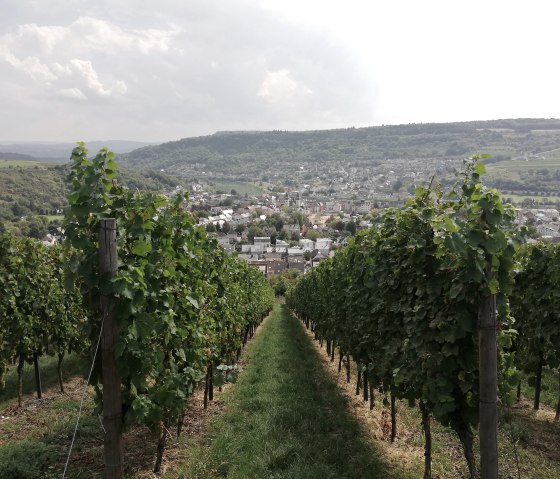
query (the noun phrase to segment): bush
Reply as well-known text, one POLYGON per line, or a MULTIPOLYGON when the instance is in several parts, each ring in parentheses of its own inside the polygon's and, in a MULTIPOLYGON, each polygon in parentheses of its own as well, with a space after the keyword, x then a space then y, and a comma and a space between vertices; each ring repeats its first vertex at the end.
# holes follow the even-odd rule
POLYGON ((0 469, 2 479, 44 479, 57 477, 61 475, 55 472, 53 465, 59 453, 57 447, 52 445, 47 445, 37 441, 25 440, 12 443, 8 443, 0 448, 0 469))

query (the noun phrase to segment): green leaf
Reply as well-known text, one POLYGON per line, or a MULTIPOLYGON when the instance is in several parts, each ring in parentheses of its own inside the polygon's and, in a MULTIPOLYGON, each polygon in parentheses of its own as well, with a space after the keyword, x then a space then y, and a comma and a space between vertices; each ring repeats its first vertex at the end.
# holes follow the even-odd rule
POLYGON ((488 283, 488 287, 491 294, 497 294, 499 291, 499 282, 497 278, 494 277, 490 279, 488 283))
POLYGON ((147 338, 151 336, 153 331, 155 322, 152 316, 146 313, 140 313, 135 319, 133 323, 133 327, 136 332, 136 337, 140 340, 147 338))
POLYGON ((198 301, 190 296, 187 295, 186 298, 195 308, 199 309, 199 305, 198 301))
POLYGON ((481 175, 485 173, 486 172, 486 168, 485 165, 481 162, 477 162, 475 166, 475 172, 479 175, 481 175))
POLYGON ((152 248, 151 244, 144 240, 138 239, 133 244, 131 251, 135 255, 143 257, 147 255, 147 254, 151 252, 152 248))

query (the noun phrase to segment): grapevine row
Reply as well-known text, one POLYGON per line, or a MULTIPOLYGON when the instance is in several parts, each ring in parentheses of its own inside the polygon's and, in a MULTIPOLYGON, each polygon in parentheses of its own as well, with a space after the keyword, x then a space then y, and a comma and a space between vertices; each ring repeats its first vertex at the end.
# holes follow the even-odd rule
POLYGON ((171 199, 161 195, 133 192, 116 183, 116 165, 113 153, 102 149, 95 158, 89 160, 85 147, 81 143, 72 153, 69 202, 70 206, 65 231, 72 261, 68 265, 66 278, 69 284, 78 284, 84 296, 92 319, 90 323, 92 337, 97 337, 102 320, 98 305, 101 293, 114 299, 113 310, 118 322, 119 335, 116 346, 123 401, 124 425, 144 424, 159 435, 156 473, 160 468, 166 437, 173 424, 178 424, 178 434, 185 413, 186 399, 205 377, 211 379, 216 366, 219 377, 226 374, 238 356, 242 345, 272 307, 275 296, 262 274, 242 261, 229 255, 199 227, 186 209, 187 199, 181 192, 171 199), (119 266, 116 276, 110 280, 98 274, 98 227, 100 218, 116 218, 119 266))
MULTIPOLYGON (((38 378, 38 358, 45 353, 58 355, 58 375, 61 391, 63 387, 61 366, 65 353, 81 350, 79 333, 85 321, 85 317, 79 294, 74 289, 66 290, 62 283, 62 249, 58 247, 46 247, 39 241, 28 238, 18 238, 7 235, 0 235, 0 391, 5 387, 3 376, 8 365, 13 361, 17 362, 18 382, 18 405, 22 404, 22 375, 25 362, 34 362, 38 378)), ((37 381, 37 394, 41 397, 40 381, 37 381)))
MULTIPOLYGON (((117 322, 118 336, 115 346, 122 399, 122 427, 127 428, 136 424, 146 425, 159 437, 155 470, 160 468, 168 432, 175 424, 179 435, 188 398, 202 381, 205 385, 205 401, 212 399, 213 387, 235 377, 236 371, 234 365, 244 345, 273 306, 274 294, 262 274, 242 261, 228 254, 196 224, 187 209, 187 197, 180 193, 171 199, 157 194, 133 192, 117 184, 115 156, 105 149, 92 159, 87 157, 87 150, 82 143, 72 152, 72 168, 68 178, 70 207, 65 224, 65 247, 46 248, 34 240, 0 236, 0 374, 15 357, 19 364, 21 401, 21 373, 24 362, 47 351, 59 354, 59 374, 61 385, 60 363, 64 354, 71 350, 94 353, 103 323, 100 302, 101 295, 111 298, 110 307, 117 322), (118 251, 118 273, 112 278, 99 274, 99 245, 98 232, 100 220, 109 217, 116 218, 118 251)), ((99 405, 103 402, 100 356, 98 354, 93 377, 99 405)))
MULTIPOLYGON (((388 209, 372 229, 357 236, 350 245, 303 277, 288 294, 287 303, 321 338, 325 338, 332 353, 337 346, 341 355, 351 356, 363 373, 364 391, 368 383, 390 395, 393 404, 396 397, 420 405, 425 431, 430 416, 456 431, 461 441, 471 477, 476 477, 476 463, 473 452, 473 428, 477 425, 479 412, 478 323, 481 304, 495 297, 498 329, 500 387, 502 401, 510 397, 512 355, 505 349, 511 346, 511 319, 508 299, 513 285, 514 254, 516 238, 512 225, 514 213, 503 205, 497 191, 483 187, 479 179, 485 167, 474 159, 468 163, 460 181, 449 195, 444 196, 438 187, 417 189, 415 198, 402 210, 388 209)), ((426 435, 425 477, 431 477, 430 438, 426 435)))

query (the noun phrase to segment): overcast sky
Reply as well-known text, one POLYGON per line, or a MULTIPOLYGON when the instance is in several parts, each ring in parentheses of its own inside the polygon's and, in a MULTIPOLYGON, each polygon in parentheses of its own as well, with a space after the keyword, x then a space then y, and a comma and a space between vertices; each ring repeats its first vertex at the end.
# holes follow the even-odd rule
POLYGON ((523 117, 560 117, 560 77, 558 28, 560 5, 556 0, 508 1, 362 0, 0 0, 0 141, 61 141, 123 139, 159 142, 225 130, 316 129, 421 122, 434 122, 523 117))

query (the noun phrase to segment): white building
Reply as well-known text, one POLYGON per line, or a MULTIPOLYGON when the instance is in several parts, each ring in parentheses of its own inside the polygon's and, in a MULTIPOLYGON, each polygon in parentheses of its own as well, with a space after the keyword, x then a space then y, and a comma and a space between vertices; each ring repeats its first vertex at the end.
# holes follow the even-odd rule
POLYGON ((305 251, 312 251, 314 248, 314 242, 310 239, 305 238, 299 240, 299 246, 305 251))

